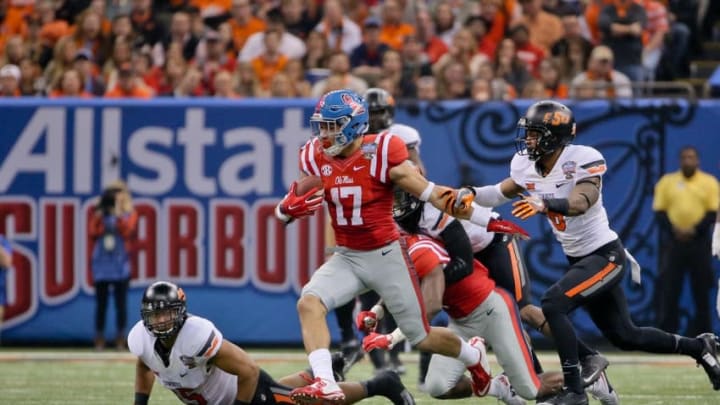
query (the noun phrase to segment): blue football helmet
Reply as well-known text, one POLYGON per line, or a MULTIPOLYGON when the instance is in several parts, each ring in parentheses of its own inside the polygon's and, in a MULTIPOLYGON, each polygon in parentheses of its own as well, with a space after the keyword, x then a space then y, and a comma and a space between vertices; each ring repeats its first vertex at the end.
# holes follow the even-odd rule
POLYGON ((353 91, 346 89, 327 92, 318 102, 314 113, 311 117, 310 122, 313 135, 319 138, 323 152, 330 156, 336 156, 357 138, 367 132, 369 125, 369 116, 367 103, 362 97, 353 91))

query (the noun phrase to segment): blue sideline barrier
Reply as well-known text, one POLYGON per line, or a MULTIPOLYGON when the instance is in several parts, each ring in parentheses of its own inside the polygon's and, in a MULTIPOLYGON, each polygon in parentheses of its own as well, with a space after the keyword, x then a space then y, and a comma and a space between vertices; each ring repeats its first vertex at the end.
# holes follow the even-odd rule
MULTIPOLYGON (((272 219, 272 209, 297 174, 297 150, 310 136, 308 120, 315 103, 311 100, 239 100, 68 101, 25 99, 0 102, 0 232, 9 236, 15 249, 14 267, 8 274, 8 302, 2 340, 12 343, 91 341, 93 334, 94 294, 87 266, 86 221, 102 185, 121 176, 128 181, 141 217, 129 301, 130 326, 139 319, 139 300, 144 287, 158 278, 172 279, 187 291, 189 311, 212 319, 229 339, 245 344, 295 344, 302 341, 294 303, 303 284, 324 256, 322 216, 283 227, 272 219)), ((679 101, 646 100, 623 103, 592 101, 571 104, 578 120, 578 142, 595 146, 606 156, 610 169, 605 178, 603 196, 613 225, 643 267, 643 286, 632 286, 628 275, 625 286, 634 319, 640 324, 653 324, 655 315, 653 300, 657 265, 657 233, 651 208, 654 184, 663 172, 677 170, 678 150, 687 143, 700 149, 703 169, 720 177, 720 150, 716 127, 720 121, 720 101, 702 101, 695 105, 679 101)), ((417 127, 423 136, 421 152, 432 180, 449 185, 495 183, 509 175, 509 162, 515 150, 516 121, 529 102, 475 104, 463 102, 410 105, 399 107, 396 120, 417 127)), ((523 224, 534 238, 522 244, 532 275, 534 301, 562 272, 566 262, 545 221, 533 218, 523 224)), ((598 334, 582 311, 574 317, 582 334, 590 339, 598 334)), ((683 328, 691 318, 693 305, 686 287, 682 300, 683 328)), ((114 336, 114 318, 110 304, 107 336, 114 336)), ((335 321, 330 319, 332 334, 338 336, 335 321)))

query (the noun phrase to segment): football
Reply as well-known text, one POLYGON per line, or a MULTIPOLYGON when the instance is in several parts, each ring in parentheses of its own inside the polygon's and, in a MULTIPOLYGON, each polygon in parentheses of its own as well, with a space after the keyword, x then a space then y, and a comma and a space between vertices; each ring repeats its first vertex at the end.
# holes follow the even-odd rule
POLYGON ((297 181, 295 192, 296 196, 301 196, 305 194, 312 189, 320 186, 321 190, 318 194, 322 193, 323 186, 322 179, 318 176, 307 176, 297 181))

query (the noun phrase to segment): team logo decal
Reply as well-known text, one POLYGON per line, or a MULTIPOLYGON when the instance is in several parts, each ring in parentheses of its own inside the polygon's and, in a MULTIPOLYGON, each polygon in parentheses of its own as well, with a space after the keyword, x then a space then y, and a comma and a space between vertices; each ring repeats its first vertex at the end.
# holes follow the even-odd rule
POLYGON ((191 369, 197 366, 195 359, 193 358, 194 357, 181 355, 180 358, 181 362, 187 367, 191 369))
POLYGON ((324 176, 330 176, 332 172, 332 168, 331 165, 326 165, 328 164, 321 166, 321 171, 324 176))
POLYGON ((354 114, 360 114, 365 112, 365 108, 362 104, 357 102, 358 101, 349 94, 346 93, 341 96, 343 103, 344 103, 349 106, 353 109, 354 114))
POLYGON ((372 159, 376 153, 377 151, 377 144, 375 143, 370 143, 368 144, 363 144, 361 147, 361 151, 363 155, 366 159, 372 159))
POLYGON ((572 179, 576 173, 576 169, 577 165, 575 161, 569 161, 562 164, 562 168, 563 174, 564 174, 566 179, 572 179))

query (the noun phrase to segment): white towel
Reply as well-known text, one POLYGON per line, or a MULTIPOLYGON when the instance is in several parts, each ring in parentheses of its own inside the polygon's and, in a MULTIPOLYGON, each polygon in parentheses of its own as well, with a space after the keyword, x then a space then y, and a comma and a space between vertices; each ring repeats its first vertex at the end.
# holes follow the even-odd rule
POLYGON ((627 258, 630 262, 631 268, 631 277, 632 281, 639 285, 641 284, 641 267, 637 261, 630 253, 626 248, 625 251, 627 258))

